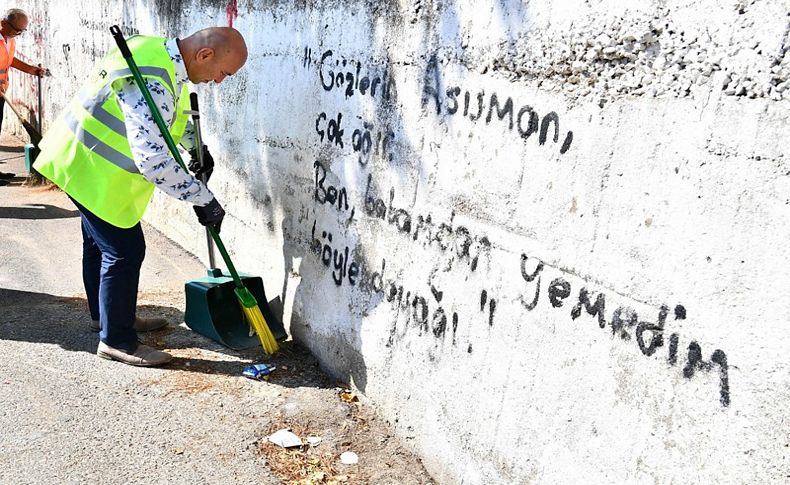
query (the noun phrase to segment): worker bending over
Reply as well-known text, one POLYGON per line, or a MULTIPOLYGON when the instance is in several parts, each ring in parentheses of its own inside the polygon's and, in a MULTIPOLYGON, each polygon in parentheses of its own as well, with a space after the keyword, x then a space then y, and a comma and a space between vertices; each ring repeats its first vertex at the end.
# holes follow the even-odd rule
MULTIPOLYGON (((180 201, 192 204, 201 224, 212 225, 218 232, 225 212, 211 191, 193 175, 181 168, 171 155, 125 60, 118 49, 113 49, 95 69, 89 82, 82 88, 43 138, 34 168, 66 192, 75 204, 81 215, 83 242, 83 279, 94 330, 101 331, 97 356, 139 366, 163 365, 172 359, 168 353, 138 343, 137 332, 157 329, 167 324, 165 319, 143 319, 135 315, 140 271, 145 253, 145 243, 140 221, 156 187, 180 201)), ((194 147, 194 131, 186 113, 189 108, 188 83, 222 82, 226 77, 234 74, 246 63, 247 49, 242 35, 233 28, 219 27, 201 30, 184 39, 138 36, 128 38, 128 45, 173 138, 195 157, 198 149, 204 150, 205 164, 200 170, 209 176, 213 168, 213 160, 205 147, 194 147)))

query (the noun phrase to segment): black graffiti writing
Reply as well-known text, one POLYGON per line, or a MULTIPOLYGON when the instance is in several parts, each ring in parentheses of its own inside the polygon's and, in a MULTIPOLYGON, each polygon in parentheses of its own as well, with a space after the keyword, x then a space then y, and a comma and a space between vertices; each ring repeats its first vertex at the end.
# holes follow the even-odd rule
MULTIPOLYGON (((330 184, 326 184, 327 170, 319 160, 314 161, 315 177, 314 200, 321 204, 328 204, 336 208, 338 212, 345 212, 349 209, 347 188, 343 187, 338 188, 330 184)), ((355 212, 355 208, 351 207, 350 215, 348 221, 353 219, 355 212)))
POLYGON ((720 379, 720 401, 723 406, 729 406, 730 402, 730 394, 727 358, 726 354, 722 350, 718 349, 713 352, 711 358, 711 362, 715 364, 719 365, 720 379))
MULTIPOLYGON (((457 312, 448 310, 442 304, 445 293, 431 284, 429 294, 425 295, 406 288, 397 281, 385 278, 386 260, 382 260, 380 269, 369 271, 364 264, 354 260, 353 252, 347 245, 341 250, 333 247, 333 235, 322 230, 320 239, 316 237, 317 230, 317 220, 312 225, 310 250, 331 273, 333 280, 338 287, 347 282, 352 286, 357 285, 363 291, 380 294, 396 309, 396 317, 393 322, 387 345, 390 348, 396 341, 406 336, 410 329, 416 329, 418 336, 431 335, 438 341, 444 341, 449 329, 452 333, 452 345, 457 346, 457 333, 459 325, 459 317, 457 312), (398 315, 405 314, 405 324, 401 332, 397 331, 398 315)), ((493 316, 496 306, 496 301, 489 301, 490 319, 489 326, 493 321, 493 316)))
POLYGON ((375 193, 371 193, 372 179, 372 175, 369 173, 364 201, 364 211, 368 216, 384 220, 393 225, 401 232, 409 234, 412 229, 412 222, 411 215, 405 209, 395 208, 392 205, 395 195, 395 191, 394 187, 390 189, 389 200, 389 206, 383 199, 375 197, 375 193))
POLYGON ((635 333, 638 345, 642 353, 646 356, 650 356, 654 354, 656 350, 664 344, 663 339, 663 334, 665 322, 668 314, 668 307, 664 304, 660 308, 656 324, 648 322, 640 321, 637 326, 635 333), (645 331, 650 331, 650 339, 649 344, 646 344, 645 331))
POLYGON ((384 275, 386 267, 386 259, 382 259, 381 269, 371 272, 363 265, 360 266, 360 270, 361 274, 360 279, 360 288, 365 291, 372 293, 383 293, 385 284, 384 281, 384 275))
POLYGON ((412 241, 419 241, 425 246, 435 246, 444 251, 450 250, 455 257, 468 263, 472 272, 476 269, 481 255, 487 254, 490 248, 490 242, 486 236, 473 236, 464 225, 453 226, 453 220, 456 214, 452 213, 449 223, 434 223, 430 214, 426 216, 420 215, 413 217, 407 209, 394 207, 394 202, 396 193, 394 187, 390 188, 388 202, 377 196, 377 191, 373 183, 371 174, 369 174, 364 199, 363 212, 370 217, 382 220, 395 227, 399 232, 411 237, 412 241))
MULTIPOLYGON (((108 31, 110 27, 117 24, 117 22, 109 20, 93 20, 85 17, 81 17, 78 22, 81 30, 91 30, 100 32, 104 34, 108 31)), ((123 20, 119 26, 122 32, 126 36, 135 35, 139 34, 139 31, 134 24, 123 20)))
POLYGON ((359 154, 358 159, 359 164, 365 166, 368 162, 372 146, 372 139, 370 133, 369 127, 366 122, 363 125, 364 131, 360 129, 355 129, 352 135, 352 149, 359 154))
POLYGON ((623 340, 631 340, 631 335, 628 329, 635 327, 637 324, 638 316, 636 312, 629 307, 619 307, 613 312, 611 323, 611 331, 613 336, 618 336, 623 340))
POLYGON ((516 126, 520 137, 526 139, 538 131, 540 123, 540 118, 530 105, 526 105, 521 107, 518 113, 516 126))
POLYGON ((693 340, 688 347, 688 353, 687 362, 683 370, 684 378, 691 379, 697 370, 710 371, 715 363, 719 367, 720 389, 720 401, 723 406, 728 406, 730 403, 730 395, 728 373, 728 367, 726 354, 722 350, 718 349, 712 353, 710 361, 704 361, 700 345, 693 340))
POLYGON ((675 365, 677 361, 677 349, 679 341, 679 334, 674 333, 670 336, 670 340, 668 360, 671 365, 675 365))
MULTIPOLYGON (((387 68, 381 75, 370 72, 362 73, 362 64, 358 61, 350 61, 346 59, 335 59, 332 49, 324 51, 318 64, 318 75, 321 86, 325 91, 342 90, 347 99, 357 94, 374 98, 378 96, 380 99, 389 100, 393 93, 394 82, 387 68)), ((307 68, 312 64, 312 50, 305 47, 305 57, 302 65, 307 68)))
MULTIPOLYGON (((609 324, 612 335, 624 341, 635 340, 640 351, 644 356, 651 356, 665 344, 664 339, 665 324, 670 311, 668 305, 661 305, 655 322, 640 320, 636 311, 628 306, 620 306, 613 310, 609 324)), ((697 370, 709 371, 714 363, 719 366, 720 403, 728 407, 730 400, 727 360, 726 354, 720 349, 714 350, 709 363, 703 360, 701 347, 695 342, 691 342, 686 363, 683 370, 684 377, 691 378, 697 370)), ((526 254, 522 254, 520 264, 521 275, 527 285, 519 299, 526 310, 531 311, 535 309, 539 301, 542 275, 545 263, 535 258, 529 258, 526 254), (535 291, 531 291, 530 285, 535 285, 535 291)), ((598 293, 593 304, 590 292, 585 286, 578 291, 578 300, 571 309, 570 315, 572 320, 577 320, 582 314, 583 308, 588 315, 596 318, 600 328, 604 328, 608 325, 605 317, 606 299, 604 293, 598 293)), ((548 301, 553 308, 560 308, 572 292, 571 284, 561 277, 553 279, 547 290, 548 301)), ((671 365, 677 364, 679 335, 674 333, 669 337, 668 360, 671 365)), ((686 316, 686 308, 677 304, 674 309, 675 320, 684 320, 686 316)))
MULTIPOLYGON (((571 316, 573 320, 577 319, 581 314, 582 306, 590 316, 597 316, 597 318, 600 328, 604 328, 606 324, 604 315, 605 309, 605 297, 599 293, 596 298, 595 304, 591 305, 587 288, 582 287, 579 293, 579 301, 573 308, 571 312, 571 316)), ((522 266, 526 256, 522 255, 522 266)))
POLYGON ((508 118, 508 129, 512 130, 513 126, 513 103, 511 98, 507 98, 504 106, 500 109, 498 98, 496 94, 492 94, 490 100, 488 114, 486 118, 486 123, 490 123, 492 119, 492 115, 495 110, 500 121, 507 116, 508 118))
POLYGON ((322 263, 330 270, 333 280, 337 286, 341 286, 345 279, 351 286, 356 285, 360 270, 359 263, 351 260, 350 248, 347 246, 343 249, 338 250, 332 246, 333 235, 322 230, 322 241, 315 237, 317 221, 314 220, 311 237, 311 248, 314 253, 318 255, 322 263))
MULTIPOLYGON (((433 300, 407 288, 395 281, 389 280, 386 286, 385 295, 386 301, 393 305, 399 313, 403 311, 406 316, 406 323, 400 333, 395 330, 397 319, 393 324, 393 328, 390 333, 390 346, 394 343, 394 337, 403 338, 410 328, 417 328, 417 336, 430 335, 439 340, 443 340, 447 333, 448 323, 447 311, 441 304, 443 293, 431 285, 431 294, 433 300)), ((457 312, 452 312, 452 345, 457 345, 456 336, 459 318, 457 312)))
POLYGON ((550 301, 553 307, 557 308, 563 306, 563 300, 570 296, 571 292, 571 287, 569 283, 560 277, 553 280, 549 286, 548 293, 550 301))
POLYGON ((366 166, 372 155, 379 156, 384 156, 391 162, 393 158, 393 154, 391 150, 391 146, 395 138, 394 132, 388 131, 377 130, 372 122, 363 122, 363 127, 355 129, 352 135, 352 147, 354 152, 358 154, 358 163, 362 166, 366 166))
POLYGON ((453 334, 452 339, 452 345, 455 346, 457 345, 456 335, 458 327, 458 315, 455 313, 453 313, 453 317, 452 334, 453 334))
POLYGON ((538 260, 533 271, 527 273, 527 263, 529 258, 526 255, 522 254, 521 259, 521 273, 524 280, 528 282, 532 282, 537 278, 534 296, 531 301, 525 300, 523 295, 520 296, 520 300, 523 306, 529 311, 533 310, 537 306, 540 289, 540 275, 544 267, 543 262, 538 260))
POLYGON ((339 112, 336 119, 330 119, 326 125, 323 124, 327 119, 327 114, 323 112, 317 116, 314 129, 323 143, 325 134, 328 142, 331 143, 333 142, 343 148, 344 146, 343 137, 344 133, 344 129, 342 129, 342 113, 339 112), (326 126, 326 130, 324 130, 322 126, 326 126))
MULTIPOLYGON (((443 107, 446 115, 453 116, 461 111, 463 117, 467 117, 472 121, 484 120, 486 124, 505 120, 507 130, 512 131, 515 126, 521 139, 526 141, 533 134, 539 132, 538 144, 542 146, 550 139, 555 144, 559 142, 560 134, 560 117, 554 110, 541 117, 531 105, 523 105, 515 112, 515 104, 512 97, 502 97, 496 93, 487 94, 484 88, 476 92, 464 90, 459 86, 452 86, 442 92, 437 58, 433 55, 428 62, 423 81, 422 107, 427 108, 432 102, 437 116, 443 114, 443 107)), ((560 147, 560 154, 564 154, 570 149, 573 139, 573 131, 567 131, 560 147)))
POLYGON ((481 312, 485 311, 486 303, 488 303, 488 324, 490 327, 493 326, 494 316, 496 309, 497 303, 495 299, 489 297, 487 290, 482 290, 481 294, 480 303, 480 310, 481 312))

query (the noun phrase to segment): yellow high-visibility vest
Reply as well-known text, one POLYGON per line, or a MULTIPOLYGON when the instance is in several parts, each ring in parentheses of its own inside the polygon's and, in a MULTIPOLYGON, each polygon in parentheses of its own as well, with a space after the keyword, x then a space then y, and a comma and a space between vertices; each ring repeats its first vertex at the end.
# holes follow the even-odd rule
MULTIPOLYGON (((34 168, 99 218, 117 227, 130 228, 140 221, 150 200, 155 186, 141 175, 135 165, 127 137, 123 114, 116 97, 115 81, 133 76, 120 52, 115 47, 98 65, 96 79, 78 92, 44 136, 40 144, 41 151, 34 164, 34 168)), ((160 37, 134 36, 128 39, 128 45, 144 78, 159 81, 175 98, 176 114, 168 130, 177 144, 182 137, 188 123, 189 95, 185 82, 180 92, 176 93, 175 66, 165 47, 165 39, 160 37)), ((152 121, 151 129, 159 130, 152 121)))

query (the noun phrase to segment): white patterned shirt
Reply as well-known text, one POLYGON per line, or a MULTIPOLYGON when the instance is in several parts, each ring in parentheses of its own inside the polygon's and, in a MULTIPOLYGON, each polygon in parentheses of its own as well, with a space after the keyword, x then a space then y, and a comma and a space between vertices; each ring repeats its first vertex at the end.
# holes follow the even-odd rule
MULTIPOLYGON (((200 206, 206 206, 214 197, 208 188, 189 172, 181 168, 172 156, 157 126, 141 92, 131 77, 116 81, 115 88, 119 105, 124 114, 127 136, 135 164, 140 173, 149 181, 172 197, 200 206)), ((176 103, 174 98, 170 93, 158 80, 146 79, 146 85, 165 122, 169 126, 174 119, 176 103)), ((175 93, 180 93, 184 83, 188 81, 188 75, 176 39, 168 39, 165 46, 175 66, 175 93)), ((194 129, 190 120, 180 145, 189 151, 194 148, 194 129)))

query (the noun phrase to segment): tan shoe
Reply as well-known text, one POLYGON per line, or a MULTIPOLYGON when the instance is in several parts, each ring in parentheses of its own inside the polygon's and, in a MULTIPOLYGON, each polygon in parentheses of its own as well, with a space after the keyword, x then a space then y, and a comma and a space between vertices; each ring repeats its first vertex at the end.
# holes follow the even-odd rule
MULTIPOLYGON (((134 329, 139 332, 147 332, 160 329, 168 325, 169 323, 166 319, 160 318, 144 318, 136 317, 134 324, 134 329)), ((95 332, 100 332, 100 322, 97 320, 91 320, 90 329, 95 332)))
POLYGON ((172 360, 172 356, 167 353, 139 343, 136 351, 132 354, 122 350, 114 348, 100 341, 97 351, 97 356, 104 359, 110 360, 114 360, 131 365, 144 367, 159 366, 167 363, 172 360))

